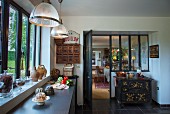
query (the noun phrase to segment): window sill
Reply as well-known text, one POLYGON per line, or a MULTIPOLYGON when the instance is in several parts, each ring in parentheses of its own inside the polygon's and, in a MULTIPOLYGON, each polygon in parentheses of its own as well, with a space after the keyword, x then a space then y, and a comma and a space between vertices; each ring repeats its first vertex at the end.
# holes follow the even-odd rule
POLYGON ((13 108, 23 101, 25 99, 31 95, 35 90, 37 88, 43 86, 46 82, 50 80, 50 76, 47 76, 46 78, 38 82, 26 83, 23 87, 22 85, 22 90, 21 92, 17 92, 17 88, 14 89, 13 96, 8 98, 0 98, 0 109, 2 112, 2 114, 6 113, 13 108))

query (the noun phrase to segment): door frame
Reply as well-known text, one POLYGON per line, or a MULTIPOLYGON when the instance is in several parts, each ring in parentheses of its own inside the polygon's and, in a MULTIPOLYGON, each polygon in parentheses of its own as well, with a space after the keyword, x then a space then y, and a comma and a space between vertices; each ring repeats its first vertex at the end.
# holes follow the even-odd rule
POLYGON ((91 110, 92 108, 92 40, 91 36, 92 38, 92 33, 93 31, 91 30, 87 32, 84 31, 83 34, 84 35, 83 42, 84 40, 83 45, 83 96, 84 104, 88 104, 87 105, 91 110), (86 54, 87 53, 89 54, 86 54))
MULTIPOLYGON (((85 56, 86 58, 85 52, 86 50, 84 49, 86 49, 85 45, 86 47, 85 40, 86 37, 84 36, 90 31, 83 31, 83 92, 84 94, 85 92, 85 73, 86 71, 84 69, 86 63, 85 60, 85 56)), ((92 37, 91 38, 94 36, 108 36, 109 38, 109 46, 110 50, 109 48, 110 51, 109 52, 111 53, 111 40, 112 42, 111 37, 112 36, 109 31, 108 33, 106 32, 107 33, 103 33, 103 31, 92 31, 92 37)), ((110 68, 110 78, 109 76, 110 80, 110 85, 109 86, 110 92, 109 90, 110 95, 109 95, 111 100, 112 96, 111 98, 111 83, 112 85, 111 78, 111 66, 110 68)), ((84 96, 86 95, 83 94, 83 99, 85 102, 85 97, 84 96)), ((110 55, 110 67, 111 65, 111 54, 110 55)), ((93 44, 93 41, 92 42, 93 44)), ((91 50, 92 52, 92 49, 91 50)), ((92 67, 92 64, 91 65, 92 67)), ((92 83, 91 84, 92 86, 92 83)))

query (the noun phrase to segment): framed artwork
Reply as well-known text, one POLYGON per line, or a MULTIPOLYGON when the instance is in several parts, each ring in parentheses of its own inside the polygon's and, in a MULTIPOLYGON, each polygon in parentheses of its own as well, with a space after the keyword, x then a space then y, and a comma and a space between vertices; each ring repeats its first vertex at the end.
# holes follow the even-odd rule
POLYGON ((153 45, 151 46, 150 47, 150 58, 159 58, 159 45, 153 45))

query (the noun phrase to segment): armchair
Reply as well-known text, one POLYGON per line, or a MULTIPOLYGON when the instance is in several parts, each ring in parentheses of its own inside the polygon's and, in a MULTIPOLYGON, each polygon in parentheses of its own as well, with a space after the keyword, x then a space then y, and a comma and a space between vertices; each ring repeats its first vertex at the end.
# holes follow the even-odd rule
POLYGON ((103 80, 105 84, 105 80, 104 69, 99 67, 100 66, 96 66, 97 76, 97 81, 103 82, 103 80))

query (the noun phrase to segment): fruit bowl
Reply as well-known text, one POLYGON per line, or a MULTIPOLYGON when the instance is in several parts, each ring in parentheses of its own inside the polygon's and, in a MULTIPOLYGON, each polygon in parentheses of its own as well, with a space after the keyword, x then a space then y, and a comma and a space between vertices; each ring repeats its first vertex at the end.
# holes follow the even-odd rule
POLYGON ((46 96, 46 99, 42 101, 38 101, 35 97, 33 98, 32 99, 33 103, 34 102, 38 105, 44 105, 46 103, 44 102, 50 99, 50 97, 48 96, 46 96))

